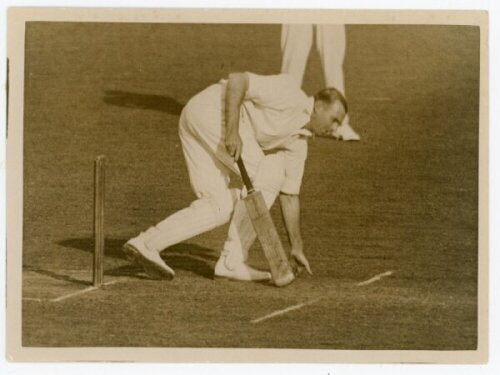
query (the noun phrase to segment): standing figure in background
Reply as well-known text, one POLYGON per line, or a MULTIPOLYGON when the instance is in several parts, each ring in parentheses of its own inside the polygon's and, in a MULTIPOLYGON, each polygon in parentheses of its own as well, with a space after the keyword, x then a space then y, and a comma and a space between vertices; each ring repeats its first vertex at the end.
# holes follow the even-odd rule
MULTIPOLYGON (((297 81, 299 85, 302 85, 303 78, 307 61, 313 41, 314 33, 316 38, 316 46, 321 60, 326 87, 334 87, 345 96, 345 90, 343 68, 346 44, 345 25, 336 25, 330 24, 322 25, 300 24, 283 24, 281 38, 282 60, 281 72, 289 74, 297 81)), ((331 135, 335 138, 347 141, 359 141, 360 137, 351 127, 349 123, 349 116, 346 115, 342 124, 331 135)))

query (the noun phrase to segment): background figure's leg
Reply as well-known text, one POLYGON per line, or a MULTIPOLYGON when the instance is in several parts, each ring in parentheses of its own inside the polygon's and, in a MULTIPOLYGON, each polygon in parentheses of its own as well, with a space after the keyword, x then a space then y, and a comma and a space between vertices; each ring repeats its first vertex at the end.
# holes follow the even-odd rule
POLYGON ((335 88, 345 95, 345 91, 343 67, 343 63, 345 55, 346 42, 345 25, 316 25, 316 47, 319 53, 323 69, 325 82, 326 87, 333 87, 335 88))
MULTIPOLYGON (((340 91, 345 97, 345 85, 343 65, 345 56, 346 44, 346 38, 345 25, 335 25, 329 24, 327 25, 316 25, 316 46, 318 50, 323 68, 325 83, 326 87, 333 87, 340 91)), ((341 125, 332 136, 347 141, 356 141, 360 140, 360 136, 354 131, 350 125, 349 114, 347 114, 344 119, 341 125)))
POLYGON ((304 25, 298 24, 282 24, 281 39, 282 61, 281 72, 289 74, 294 77, 301 87, 308 56, 313 42, 313 27, 309 24, 304 25))

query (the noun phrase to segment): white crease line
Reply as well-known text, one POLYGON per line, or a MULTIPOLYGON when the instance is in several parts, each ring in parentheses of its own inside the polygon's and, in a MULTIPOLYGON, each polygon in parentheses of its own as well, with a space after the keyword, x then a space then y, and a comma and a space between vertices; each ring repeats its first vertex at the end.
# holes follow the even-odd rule
MULTIPOLYGON (((91 270, 83 270, 65 269, 57 269, 58 272, 61 272, 66 274, 69 273, 75 274, 78 273, 78 274, 82 273, 90 273, 93 271, 91 270)), ((25 268, 24 270, 23 268, 23 272, 28 272, 40 274, 39 270, 25 268)))
POLYGON ((326 297, 327 296, 323 296, 310 301, 295 305, 289 307, 284 309, 280 310, 274 312, 259 318, 252 320, 251 323, 257 323, 270 318, 277 316, 282 315, 288 312, 299 309, 308 305, 310 305, 317 302, 322 299, 326 297))
POLYGON ((21 299, 24 301, 35 301, 40 302, 44 301, 44 300, 40 298, 25 297, 21 299))
POLYGON ((357 283, 356 286, 362 286, 367 285, 379 280, 384 277, 391 275, 394 272, 392 271, 388 271, 383 273, 382 273, 375 276, 365 281, 357 283))
MULTIPOLYGON (((52 299, 48 300, 51 302, 57 302, 82 294, 101 288, 99 287, 92 286, 79 291, 68 294, 52 299)), ((123 279, 119 279, 104 283, 103 282, 102 286, 105 286, 117 283, 118 282, 125 280, 123 279)))
MULTIPOLYGON (((306 306, 311 305, 327 297, 326 295, 309 301, 295 305, 289 307, 284 309, 275 311, 271 313, 256 319, 252 320, 251 323, 258 323, 265 320, 287 313, 291 311, 299 309, 306 306)), ((377 275, 365 281, 354 284, 357 286, 364 286, 379 280, 384 277, 391 275, 394 271, 388 271, 377 275)))

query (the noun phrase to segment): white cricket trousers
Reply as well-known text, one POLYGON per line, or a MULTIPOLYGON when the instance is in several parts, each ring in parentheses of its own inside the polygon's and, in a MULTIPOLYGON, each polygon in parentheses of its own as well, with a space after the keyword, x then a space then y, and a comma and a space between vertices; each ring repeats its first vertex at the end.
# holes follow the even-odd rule
MULTIPOLYGON (((240 175, 237 166, 225 149, 224 100, 224 85, 220 83, 209 87, 191 99, 182 112, 179 125, 179 134, 192 188, 197 198, 190 206, 175 213, 146 231, 146 246, 160 252, 168 247, 224 224, 228 222, 234 209, 233 218, 229 227, 228 237, 224 245, 223 252, 230 260, 231 264, 235 265, 246 260, 248 250, 254 241, 256 236, 244 205, 240 200, 241 192, 241 184, 234 184, 234 175, 240 175)), ((251 125, 240 121, 240 134, 243 143, 242 158, 255 187, 261 191, 268 207, 272 205, 284 181, 285 176, 283 155, 279 153, 266 156, 255 139, 251 125)))
POLYGON ((293 76, 301 86, 302 84, 305 68, 313 41, 313 35, 315 30, 316 42, 316 47, 319 53, 322 65, 326 87, 334 87, 342 93, 345 94, 343 67, 343 63, 345 54, 346 40, 345 25, 338 25, 284 24, 282 27, 281 39, 282 59, 282 73, 287 73, 293 76))

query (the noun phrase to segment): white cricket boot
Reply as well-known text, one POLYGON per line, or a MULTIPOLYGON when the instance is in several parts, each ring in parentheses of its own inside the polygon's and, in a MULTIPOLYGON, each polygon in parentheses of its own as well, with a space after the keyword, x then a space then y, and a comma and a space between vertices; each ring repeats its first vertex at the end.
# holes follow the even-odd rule
POLYGON ((347 141, 360 141, 360 137, 349 124, 349 117, 350 116, 346 115, 343 122, 342 123, 333 133, 332 131, 332 136, 337 139, 347 141))
POLYGON ((266 281, 271 279, 271 273, 264 271, 260 271, 249 266, 243 263, 239 263, 233 267, 229 268, 226 261, 226 256, 222 255, 219 259, 215 266, 214 273, 216 278, 225 278, 233 280, 242 281, 266 281))
POLYGON ((145 243, 145 234, 141 233, 136 237, 129 240, 123 247, 123 251, 130 261, 140 264, 144 269, 148 276, 154 279, 172 279, 175 275, 175 271, 166 264, 160 256, 159 252, 153 249, 148 248, 145 243))
POLYGON ((355 132, 349 124, 344 124, 339 127, 336 132, 336 136, 335 137, 341 140, 348 141, 358 141, 360 140, 360 136, 355 132))

